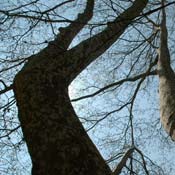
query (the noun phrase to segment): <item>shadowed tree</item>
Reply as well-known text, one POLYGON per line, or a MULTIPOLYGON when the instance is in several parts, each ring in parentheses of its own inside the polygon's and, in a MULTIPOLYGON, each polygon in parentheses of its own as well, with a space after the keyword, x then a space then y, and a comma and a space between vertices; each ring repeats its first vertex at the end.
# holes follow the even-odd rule
MULTIPOLYGON (((160 115, 162 124, 165 129, 169 134, 174 141, 175 139, 175 131, 174 133, 175 125, 175 75, 173 70, 171 66, 171 62, 169 50, 168 45, 168 33, 166 23, 166 15, 165 8, 163 8, 162 11, 162 19, 160 27, 161 31, 160 38, 160 44, 159 53, 158 66, 159 86, 160 109, 160 115)), ((164 0, 162 0, 162 6, 164 6, 164 0)))
MULTIPOLYGON (((68 94, 68 86, 82 70, 83 70, 93 61, 107 50, 121 35, 132 21, 140 14, 147 3, 147 0, 135 0, 132 6, 127 9, 112 22, 110 22, 104 30, 88 39, 83 41, 79 44, 71 49, 68 48, 73 39, 90 19, 93 15, 94 0, 88 0, 86 7, 83 13, 78 15, 77 19, 68 26, 60 29, 60 32, 55 40, 49 43, 48 46, 38 53, 28 58, 28 62, 16 76, 14 80, 14 91, 17 103, 22 130, 27 144, 29 153, 32 161, 32 175, 39 175, 43 174, 51 175, 55 174, 64 175, 87 175, 91 174, 98 175, 106 175, 111 174, 111 171, 101 156, 97 149, 88 136, 81 123, 75 113, 71 104, 68 94)), ((118 175, 120 170, 113 173, 118 175)))

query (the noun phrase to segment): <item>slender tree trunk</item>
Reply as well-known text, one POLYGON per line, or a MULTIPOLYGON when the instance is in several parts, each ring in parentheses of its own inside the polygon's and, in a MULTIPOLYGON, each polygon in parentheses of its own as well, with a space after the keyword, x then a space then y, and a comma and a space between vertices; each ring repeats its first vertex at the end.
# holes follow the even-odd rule
POLYGON ((93 15, 94 0, 88 0, 84 13, 79 15, 75 22, 71 24, 67 27, 60 30, 58 36, 54 41, 50 42, 48 46, 36 55, 31 56, 29 61, 16 76, 14 82, 14 90, 19 112, 19 118, 24 136, 27 144, 29 153, 31 157, 33 166, 32 171, 32 175, 53 175, 57 174, 62 175, 107 175, 111 174, 111 171, 103 159, 95 146, 85 131, 81 123, 75 113, 71 104, 68 94, 68 87, 72 80, 85 68, 94 60, 112 45, 124 31, 134 18, 138 16, 143 9, 147 5, 147 0, 136 0, 131 7, 114 20, 114 22, 107 26, 105 30, 89 39, 84 41, 69 51, 67 49, 73 39, 93 15))
MULTIPOLYGON (((166 16, 165 9, 163 9, 162 12, 161 30, 160 41, 159 55, 158 64, 159 85, 160 108, 160 116, 162 124, 165 130, 166 130, 173 140, 175 140, 175 131, 174 133, 175 125, 175 75, 173 69, 171 68, 170 61, 170 55, 168 47, 168 34, 166 24, 166 16)), ((162 0, 162 5, 164 5, 164 0, 162 0)))

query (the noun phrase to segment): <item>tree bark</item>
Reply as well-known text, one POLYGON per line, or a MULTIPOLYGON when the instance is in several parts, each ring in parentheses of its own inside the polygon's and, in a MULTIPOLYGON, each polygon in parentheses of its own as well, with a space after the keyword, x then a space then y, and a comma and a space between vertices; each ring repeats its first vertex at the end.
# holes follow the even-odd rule
MULTIPOLYGON (((163 126, 167 133, 171 136, 172 140, 175 140, 175 92, 175 75, 170 63, 170 55, 168 45, 168 33, 166 25, 166 16, 165 9, 163 9, 162 12, 161 30, 160 39, 160 43, 159 54, 158 65, 159 85, 159 91, 160 111, 160 116, 161 122, 163 126)), ((164 6, 164 0, 162 0, 162 6, 164 6)))
POLYGON ((118 38, 125 30, 135 17, 137 17, 146 5, 148 0, 136 0, 131 7, 114 20, 111 24, 107 26, 105 30, 89 39, 86 40, 70 50, 67 49, 75 35, 79 32, 92 16, 93 12, 94 0, 88 0, 84 13, 78 16, 74 23, 65 28, 60 30, 60 32, 55 40, 49 43, 48 47, 47 47, 37 54, 30 57, 29 61, 16 76, 14 80, 14 91, 17 102, 19 118, 24 136, 32 162, 32 175, 53 175, 57 174, 62 175, 108 175, 112 172, 87 134, 74 111, 69 98, 68 91, 68 87, 72 80, 85 68, 100 55, 104 53, 118 38))

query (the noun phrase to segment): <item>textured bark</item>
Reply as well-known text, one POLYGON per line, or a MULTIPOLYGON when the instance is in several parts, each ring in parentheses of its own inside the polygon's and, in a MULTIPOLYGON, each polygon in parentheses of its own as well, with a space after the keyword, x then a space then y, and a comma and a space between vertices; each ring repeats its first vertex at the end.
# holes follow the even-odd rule
POLYGON ((53 41, 47 47, 37 54, 30 57, 29 61, 16 76, 14 82, 14 90, 19 112, 19 118, 24 136, 27 144, 29 153, 31 157, 33 166, 32 171, 32 175, 53 175, 57 174, 62 175, 107 175, 111 174, 111 171, 90 139, 75 113, 71 104, 68 94, 68 87, 72 80, 95 59, 111 46, 124 31, 136 16, 138 16, 147 3, 147 0, 136 0, 132 5, 102 32, 84 41, 74 48, 70 50, 67 49, 72 40, 75 36, 93 15, 94 0, 88 0, 84 13, 78 16, 77 20, 65 28, 60 30, 58 37, 53 41))
MULTIPOLYGON (((168 47, 168 34, 166 24, 166 16, 165 9, 163 9, 162 12, 161 32, 160 37, 160 45, 159 54, 158 65, 159 85, 159 90, 160 110, 160 114, 161 122, 165 130, 166 130, 173 140, 175 140, 175 114, 175 75, 172 68, 171 69, 170 60, 170 55, 168 47)), ((164 5, 164 0, 162 0, 162 5, 164 5)))

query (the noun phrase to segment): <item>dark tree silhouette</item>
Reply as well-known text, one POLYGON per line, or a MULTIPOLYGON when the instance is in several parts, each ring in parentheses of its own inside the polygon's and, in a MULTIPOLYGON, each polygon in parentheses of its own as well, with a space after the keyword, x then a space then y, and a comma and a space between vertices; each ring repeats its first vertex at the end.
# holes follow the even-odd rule
MULTIPOLYGON (((33 165, 32 172, 33 175, 51 175, 55 174, 64 175, 107 175, 111 174, 111 171, 101 156, 97 149, 88 136, 75 113, 70 101, 68 94, 68 87, 72 80, 93 61, 107 50, 119 37, 132 22, 142 11, 146 5, 148 0, 135 0, 132 6, 127 9, 112 22, 108 23, 108 26, 101 32, 90 38, 83 41, 79 44, 71 49, 68 48, 71 42, 83 27, 90 20, 93 15, 94 0, 88 0, 86 7, 83 13, 78 15, 77 19, 68 26, 64 28, 60 28, 60 32, 55 40, 49 43, 48 46, 38 53, 28 58, 28 62, 16 76, 14 80, 14 91, 17 103, 21 125, 25 140, 26 141, 33 165)), ((123 165, 119 167, 113 174, 119 174, 123 165)))

